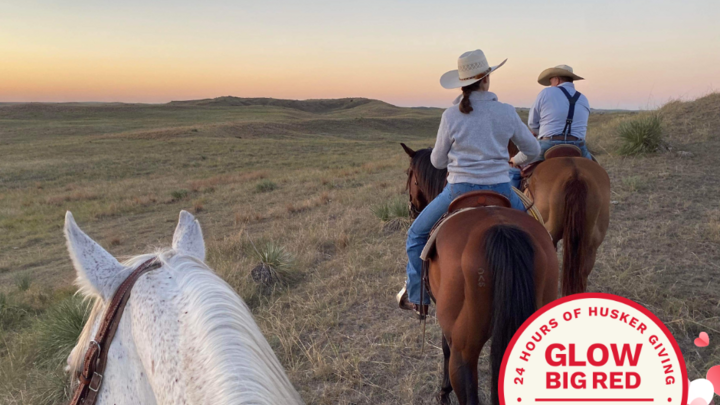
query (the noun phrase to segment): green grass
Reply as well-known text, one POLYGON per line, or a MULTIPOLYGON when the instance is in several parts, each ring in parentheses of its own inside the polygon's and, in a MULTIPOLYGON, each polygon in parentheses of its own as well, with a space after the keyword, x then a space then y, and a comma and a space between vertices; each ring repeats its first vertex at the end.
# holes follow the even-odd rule
POLYGON ((619 154, 627 156, 654 153, 658 151, 662 144, 662 133, 663 129, 661 117, 656 113, 649 113, 636 116, 623 121, 618 125, 618 133, 622 143, 619 150, 619 154))
POLYGON ((410 214, 407 199, 403 197, 396 197, 373 206, 371 209, 374 215, 382 221, 388 221, 395 218, 409 218, 410 214))

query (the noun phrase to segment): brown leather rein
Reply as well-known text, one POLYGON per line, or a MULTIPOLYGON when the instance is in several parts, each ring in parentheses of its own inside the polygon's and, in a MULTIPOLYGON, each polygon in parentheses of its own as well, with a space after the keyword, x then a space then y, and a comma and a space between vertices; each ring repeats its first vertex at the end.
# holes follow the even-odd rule
POLYGON ((161 263, 152 258, 135 269, 119 287, 115 293, 105 313, 101 324, 94 338, 90 343, 85 355, 82 369, 78 377, 78 385, 69 405, 91 405, 96 402, 103 379, 103 374, 105 370, 110 345, 118 328, 123 313, 131 293, 132 288, 140 276, 150 271, 162 267, 161 263))

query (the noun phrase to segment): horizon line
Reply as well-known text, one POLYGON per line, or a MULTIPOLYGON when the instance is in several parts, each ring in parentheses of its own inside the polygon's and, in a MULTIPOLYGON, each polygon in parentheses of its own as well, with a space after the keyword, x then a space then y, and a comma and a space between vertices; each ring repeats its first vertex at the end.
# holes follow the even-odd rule
MULTIPOLYGON (((355 97, 351 96, 341 97, 315 98, 301 98, 297 99, 291 98, 263 97, 243 97, 228 95, 223 96, 211 97, 192 99, 183 99, 166 101, 148 102, 118 101, 93 101, 89 100, 81 101, 0 101, 0 105, 5 104, 124 104, 157 105, 166 105, 175 102, 186 102, 206 100, 214 100, 224 98, 251 99, 264 99, 292 101, 338 100, 349 99, 362 99, 382 102, 395 107, 402 108, 416 108, 439 109, 445 109, 450 107, 441 107, 422 105, 402 106, 380 99, 365 97, 355 97)), ((650 109, 598 108, 591 108, 591 111, 626 111, 630 112, 641 111, 651 111, 650 109)), ((530 109, 532 106, 512 106, 517 109, 530 109)))

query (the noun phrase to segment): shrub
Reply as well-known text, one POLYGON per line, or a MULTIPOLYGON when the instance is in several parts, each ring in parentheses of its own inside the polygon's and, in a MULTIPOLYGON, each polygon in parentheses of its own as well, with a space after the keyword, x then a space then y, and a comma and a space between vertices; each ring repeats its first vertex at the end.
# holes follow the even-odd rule
POLYGON ((182 200, 183 199, 187 197, 189 193, 188 190, 182 189, 180 190, 176 190, 171 192, 171 196, 174 201, 182 200))
POLYGON ((660 117, 657 113, 640 115, 621 122, 618 127, 618 133, 623 143, 618 152, 622 155, 637 155, 657 152, 662 144, 662 121, 660 117))
POLYGON ((374 215, 384 222, 396 218, 409 218, 410 214, 407 201, 403 198, 395 198, 373 206, 371 209, 374 215))
POLYGON ((263 180, 256 184, 255 188, 258 193, 269 192, 274 190, 277 188, 277 184, 269 180, 263 180))

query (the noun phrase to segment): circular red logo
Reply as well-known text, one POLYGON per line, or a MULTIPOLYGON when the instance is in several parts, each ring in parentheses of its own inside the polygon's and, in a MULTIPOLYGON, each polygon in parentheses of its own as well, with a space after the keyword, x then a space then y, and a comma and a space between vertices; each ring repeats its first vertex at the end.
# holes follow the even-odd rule
POLYGON ((521 326, 505 352, 499 380, 499 398, 502 405, 561 403, 655 403, 686 405, 688 391, 688 379, 684 361, 676 341, 661 321, 644 307, 632 301, 615 295, 598 293, 585 293, 562 298, 543 307, 521 326))

